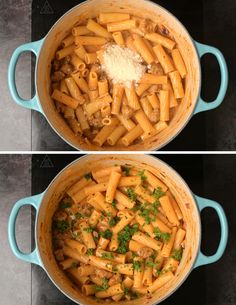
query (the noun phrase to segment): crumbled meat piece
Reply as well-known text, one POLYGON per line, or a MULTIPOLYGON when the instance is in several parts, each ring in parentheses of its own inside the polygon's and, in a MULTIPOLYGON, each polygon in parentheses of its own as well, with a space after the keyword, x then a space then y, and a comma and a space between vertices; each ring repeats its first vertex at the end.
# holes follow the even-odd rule
POLYGON ((58 221, 62 221, 66 220, 68 215, 67 214, 65 211, 57 211, 54 216, 54 220, 58 221))
POLYGON ((149 120, 153 123, 157 123, 158 122, 160 118, 160 114, 159 109, 154 109, 149 118, 149 120))
POLYGON ((127 105, 122 105, 122 107, 121 111, 124 117, 124 118, 129 119, 133 116, 134 112, 134 110, 130 107, 127 105))
POLYGON ((64 73, 60 71, 57 71, 53 73, 51 77, 53 83, 54 82, 58 82, 65 78, 65 74, 64 73))
POLYGON ((62 59, 61 62, 62 64, 66 64, 70 63, 71 59, 72 58, 68 55, 62 59))
POLYGON ((162 89, 162 85, 152 85, 148 90, 149 93, 156 93, 160 90, 162 89))
POLYGON ((108 283, 110 285, 108 286, 113 286, 114 285, 122 282, 122 279, 120 274, 114 274, 110 279, 108 283))
POLYGON ((53 242, 55 248, 58 249, 62 249, 64 246, 64 241, 60 239, 54 239, 53 242))
POLYGON ((64 74, 69 75, 73 72, 74 69, 72 65, 67 63, 67 64, 62 65, 60 69, 64 74))
POLYGON ((63 261, 64 259, 64 257, 62 249, 57 249, 59 250, 54 251, 54 254, 57 261, 63 261))
POLYGON ((109 229, 109 221, 108 217, 104 217, 104 218, 101 219, 101 217, 97 225, 98 230, 103 232, 107 229, 109 229))
POLYGON ((139 24, 139 28, 142 32, 147 33, 155 32, 156 30, 156 25, 149 19, 144 19, 140 21, 139 24))
POLYGON ((90 116, 89 118, 88 116, 88 121, 89 125, 95 127, 95 128, 99 128, 103 127, 102 120, 102 118, 95 118, 94 116, 90 116))
POLYGON ((150 257, 153 253, 153 250, 151 248, 147 247, 142 247, 144 248, 140 248, 137 252, 138 256, 140 256, 140 257, 145 259, 146 258, 150 257))
POLYGON ((149 70, 148 71, 149 73, 158 75, 162 76, 160 75, 164 75, 164 72, 161 65, 158 63, 152 63, 150 66, 149 70))
POLYGON ((94 272, 97 277, 102 278, 110 278, 112 277, 112 273, 105 270, 103 270, 96 268, 94 272))
POLYGON ((159 29, 161 34, 166 36, 170 36, 168 35, 170 34, 168 29, 163 25, 161 25, 159 29))
POLYGON ((63 233, 61 233, 57 231, 53 231, 53 238, 55 238, 59 240, 64 240, 70 238, 71 238, 71 232, 69 231, 67 231, 63 233))
POLYGON ((92 235, 94 235, 92 236, 98 238, 99 237, 98 232, 94 231, 93 231, 92 235))
POLYGON ((60 65, 61 65, 59 60, 55 60, 57 59, 53 60, 52 65, 52 67, 54 71, 58 71, 60 69, 60 65))

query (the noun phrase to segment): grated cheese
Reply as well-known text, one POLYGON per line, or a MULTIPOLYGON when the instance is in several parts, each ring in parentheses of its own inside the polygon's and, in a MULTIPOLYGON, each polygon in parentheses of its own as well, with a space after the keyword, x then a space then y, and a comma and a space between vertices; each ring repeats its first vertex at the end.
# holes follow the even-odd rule
POLYGON ((130 88, 132 82, 138 82, 146 71, 146 67, 142 64, 143 60, 139 54, 128 48, 117 45, 110 44, 106 46, 103 56, 103 62, 102 68, 108 76, 112 81, 114 83, 120 83, 130 88))

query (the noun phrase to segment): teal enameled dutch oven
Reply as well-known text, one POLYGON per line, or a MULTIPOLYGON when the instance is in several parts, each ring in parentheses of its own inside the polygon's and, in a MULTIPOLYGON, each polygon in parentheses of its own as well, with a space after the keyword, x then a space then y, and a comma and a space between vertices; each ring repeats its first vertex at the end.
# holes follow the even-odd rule
POLYGON ((228 84, 228 75, 227 66, 224 57, 220 51, 213 47, 199 43, 193 40, 184 26, 172 14, 162 7, 150 1, 144 0, 88 0, 76 6, 60 18, 51 29, 45 38, 39 41, 23 45, 17 48, 13 54, 9 66, 8 77, 8 81, 11 94, 15 102, 21 106, 41 112, 58 135, 74 148, 84 150, 136 150, 146 151, 159 149, 168 143, 179 134, 194 114, 216 108, 221 104, 225 96, 228 84), (160 133, 148 139, 141 143, 132 145, 128 147, 120 146, 108 146, 100 147, 82 141, 81 137, 74 135, 60 115, 56 111, 54 104, 50 96, 50 72, 51 62, 60 43, 69 33, 71 29, 80 19, 93 18, 101 12, 126 12, 140 17, 149 18, 166 27, 174 37, 184 58, 188 73, 186 79, 185 92, 185 96, 168 127, 160 133), (20 55, 27 51, 31 51, 36 55, 37 61, 35 75, 35 80, 36 94, 32 99, 27 101, 22 99, 19 95, 17 91, 15 79, 15 73, 16 65, 20 55), (204 101, 200 96, 201 86, 201 71, 200 58, 207 53, 213 54, 216 58, 219 64, 221 76, 221 81, 219 91, 215 100, 209 103, 204 101))
MULTIPOLYGON (((178 173, 162 161, 154 157, 146 155, 88 155, 78 159, 69 165, 56 176, 45 191, 41 194, 19 200, 14 206, 9 219, 8 232, 10 246, 13 252, 18 258, 28 262, 40 265, 46 272, 55 285, 68 297, 79 304, 88 305, 96 305, 96 301, 84 296, 72 283, 58 267, 53 254, 52 247, 51 227, 53 215, 57 208, 59 202, 68 188, 86 173, 97 167, 102 168, 116 164, 121 165, 127 164, 148 170, 154 174, 164 182, 175 197, 181 209, 186 227, 186 237, 185 248, 181 262, 173 279, 155 292, 151 298, 145 298, 145 304, 149 305, 153 305, 162 301, 172 294, 183 283, 194 268, 216 262, 221 258, 225 250, 228 238, 228 226, 226 216, 220 204, 214 201, 194 195, 189 188, 184 180, 180 177, 178 173), (21 252, 17 245, 15 231, 15 225, 17 216, 20 208, 25 205, 32 205, 36 211, 35 237, 36 247, 31 253, 27 254, 21 252), (208 256, 204 255, 201 251, 201 225, 200 212, 206 208, 213 208, 218 215, 221 231, 219 246, 214 255, 208 256)), ((141 305, 144 304, 144 298, 135 300, 135 304, 141 305)), ((134 301, 126 301, 127 304, 134 305, 134 301)))

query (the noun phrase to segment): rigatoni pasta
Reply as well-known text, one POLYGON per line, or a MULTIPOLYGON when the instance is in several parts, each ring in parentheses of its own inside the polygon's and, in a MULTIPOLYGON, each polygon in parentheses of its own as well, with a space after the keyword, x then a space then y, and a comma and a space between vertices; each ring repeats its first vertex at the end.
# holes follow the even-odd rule
POLYGON ((51 96, 56 105, 56 109, 64 118, 74 133, 87 143, 100 147, 125 147, 138 143, 142 143, 145 139, 156 136, 168 127, 176 113, 176 109, 185 95, 186 77, 188 72, 178 44, 170 34, 163 34, 162 25, 156 21, 145 19, 125 13, 105 13, 101 12, 96 18, 79 21, 62 41, 55 54, 55 58, 52 63, 51 76, 51 96), (117 124, 109 127, 104 123, 114 118, 119 119, 117 124), (77 116, 72 115, 74 110, 77 116), (70 107, 73 111, 69 112, 70 107))
POLYGON ((87 297, 118 301, 126 299, 130 300, 146 294, 151 294, 174 278, 181 262, 185 244, 185 239, 187 227, 183 220, 181 207, 166 184, 158 177, 148 170, 126 165, 122 166, 115 164, 105 168, 94 167, 93 171, 82 175, 79 172, 77 181, 67 189, 54 214, 52 226, 53 250, 55 258, 59 266, 87 297))

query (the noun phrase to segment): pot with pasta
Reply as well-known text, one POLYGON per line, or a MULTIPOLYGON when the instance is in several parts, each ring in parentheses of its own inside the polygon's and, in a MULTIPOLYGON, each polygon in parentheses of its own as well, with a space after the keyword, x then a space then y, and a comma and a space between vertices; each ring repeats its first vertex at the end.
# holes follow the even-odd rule
POLYGON ((42 266, 55 285, 68 297, 79 304, 89 305, 104 300, 111 303, 115 302, 135 304, 157 304, 173 293, 186 279, 193 268, 215 262, 222 256, 227 243, 228 233, 227 221, 223 209, 217 202, 194 195, 180 176, 166 164, 155 157, 135 155, 106 155, 96 156, 92 155, 79 158, 61 171, 42 194, 22 199, 16 203, 10 215, 8 232, 11 249, 18 258, 42 266), (20 251, 17 245, 15 235, 15 222, 19 209, 25 204, 30 204, 34 206, 37 212, 37 217, 35 230, 36 248, 31 254, 25 254, 20 251), (221 229, 221 235, 219 245, 215 254, 211 256, 206 256, 200 251, 201 237, 201 228, 200 211, 207 207, 211 207, 216 211, 220 221, 221 229))
POLYGON ((9 87, 14 100, 19 104, 42 112, 55 131, 67 142, 77 149, 88 150, 153 150, 161 148, 173 139, 184 127, 193 115, 199 112, 212 109, 220 105, 225 95, 228 82, 227 67, 223 56, 220 51, 212 47, 195 42, 181 23, 169 12, 157 4, 143 0, 128 0, 124 1, 98 0, 89 0, 75 7, 63 16, 52 28, 43 40, 19 47, 12 56, 9 68, 9 87), (28 49, 33 51, 37 56, 37 62, 35 78, 37 93, 31 101, 23 101, 17 93, 14 74, 17 61, 20 54, 28 49), (201 80, 200 57, 207 53, 215 55, 220 66, 221 76, 221 85, 216 100, 210 103, 205 102, 200 98, 201 80))

